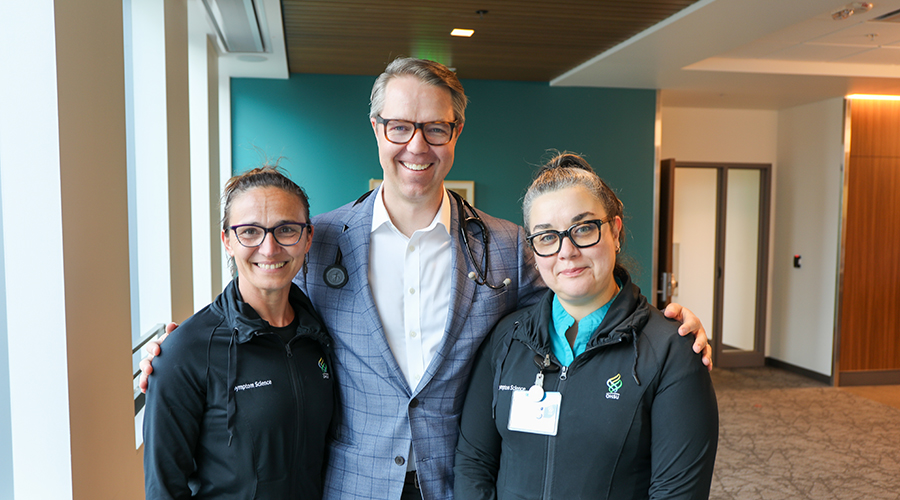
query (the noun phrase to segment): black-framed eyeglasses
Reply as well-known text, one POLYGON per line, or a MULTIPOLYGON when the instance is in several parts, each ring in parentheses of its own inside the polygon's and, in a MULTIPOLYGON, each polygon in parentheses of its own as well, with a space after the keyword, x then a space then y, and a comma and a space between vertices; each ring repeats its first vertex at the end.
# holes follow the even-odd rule
POLYGON ((424 138, 427 143, 434 146, 446 145, 452 139, 454 130, 458 123, 439 121, 420 123, 394 119, 386 119, 380 116, 376 116, 376 123, 383 125, 385 138, 390 142, 396 144, 407 144, 413 137, 417 129, 421 130, 424 138))
POLYGON ((602 225, 613 220, 612 218, 605 220, 589 220, 574 224, 564 231, 546 230, 531 235, 526 238, 535 254, 539 256, 546 257, 554 255, 560 251, 562 244, 563 238, 568 237, 577 248, 585 248, 595 245, 600 241, 602 225))
POLYGON ((263 242, 267 234, 271 233, 277 243, 283 246, 292 246, 298 244, 306 227, 314 227, 309 223, 292 222, 282 224, 269 228, 254 224, 244 224, 231 226, 229 227, 233 232, 242 246, 250 248, 254 248, 260 246, 263 242))

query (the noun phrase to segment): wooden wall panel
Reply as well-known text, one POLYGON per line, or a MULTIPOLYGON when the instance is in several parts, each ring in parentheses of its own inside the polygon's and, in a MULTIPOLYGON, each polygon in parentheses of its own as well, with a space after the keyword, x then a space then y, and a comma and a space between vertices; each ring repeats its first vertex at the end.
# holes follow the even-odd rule
POLYGON ((870 100, 853 100, 851 106, 851 157, 867 156, 872 157, 887 157, 900 158, 900 101, 870 100))
POLYGON ((900 102, 882 101, 853 101, 851 105, 851 132, 850 155, 846 173, 846 227, 844 239, 844 272, 841 303, 839 371, 900 370, 900 225, 900 102))

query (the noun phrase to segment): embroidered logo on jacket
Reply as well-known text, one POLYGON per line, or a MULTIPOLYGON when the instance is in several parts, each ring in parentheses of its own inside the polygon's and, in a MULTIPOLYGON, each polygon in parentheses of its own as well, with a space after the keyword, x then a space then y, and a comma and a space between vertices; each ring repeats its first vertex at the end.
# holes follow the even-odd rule
POLYGON ((623 385, 622 376, 618 374, 606 381, 609 391, 606 395, 606 399, 619 399, 618 391, 623 385))
POLYGON ((329 379, 330 375, 328 371, 328 367, 323 358, 320 358, 318 362, 318 366, 322 372, 322 375, 323 379, 329 379))

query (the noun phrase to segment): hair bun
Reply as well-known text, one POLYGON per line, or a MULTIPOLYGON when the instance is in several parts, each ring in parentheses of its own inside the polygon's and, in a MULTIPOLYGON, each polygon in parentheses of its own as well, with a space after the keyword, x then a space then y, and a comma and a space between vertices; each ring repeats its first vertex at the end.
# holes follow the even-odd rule
POLYGON ((563 152, 558 154, 548 162, 540 169, 539 173, 548 170, 567 168, 581 169, 591 173, 595 173, 592 167, 580 156, 576 154, 568 152, 563 152))

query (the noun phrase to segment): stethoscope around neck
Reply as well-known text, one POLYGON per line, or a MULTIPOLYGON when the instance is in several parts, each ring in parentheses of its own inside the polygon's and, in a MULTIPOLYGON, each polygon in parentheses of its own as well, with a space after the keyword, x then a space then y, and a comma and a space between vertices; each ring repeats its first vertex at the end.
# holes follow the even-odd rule
MULTIPOLYGON (((482 285, 495 290, 501 289, 511 284, 511 280, 506 278, 498 284, 492 284, 487 281, 487 271, 489 267, 488 255, 489 235, 486 225, 472 206, 456 192, 448 190, 456 202, 460 219, 459 230, 468 256, 474 270, 468 273, 468 277, 478 285, 482 285), (482 258, 480 264, 476 258, 469 244, 468 227, 470 223, 476 225, 480 230, 483 248, 482 258)), ((325 269, 323 279, 328 286, 334 288, 342 288, 348 283, 348 272, 342 264, 342 251, 338 248, 334 262, 325 269)), ((354 206, 366 199, 374 191, 369 191, 356 200, 354 206)), ((344 225, 343 231, 348 228, 344 225)))

